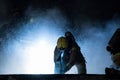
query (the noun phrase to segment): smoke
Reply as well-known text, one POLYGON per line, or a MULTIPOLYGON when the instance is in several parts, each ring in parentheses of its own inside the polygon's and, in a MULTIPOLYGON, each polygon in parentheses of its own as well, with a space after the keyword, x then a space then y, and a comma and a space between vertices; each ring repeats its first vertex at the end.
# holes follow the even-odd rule
MULTIPOLYGON (((106 51, 106 48, 107 44, 115 30, 119 27, 119 20, 113 20, 115 19, 103 23, 98 21, 84 20, 79 19, 74 20, 75 24, 74 28, 68 27, 72 24, 69 21, 59 8, 45 9, 37 9, 30 7, 29 7, 26 11, 23 18, 19 20, 18 20, 11 24, 11 22, 4 26, 5 27, 4 29, 1 25, 0 29, 3 33, 1 34, 0 41, 0 48, 1 46, 0 53, 0 74, 53 74, 54 72, 53 52, 56 45, 57 38, 64 35, 65 31, 71 31, 75 37, 77 42, 81 48, 82 53, 86 60, 87 69, 87 73, 92 74, 104 74, 104 70, 106 66, 107 67, 112 63, 109 52, 106 51)), ((77 72, 75 67, 74 67, 68 72, 66 73, 70 74, 76 74, 77 72)))
POLYGON ((0 35, 4 37, 1 38, 1 51, 0 56, 1 61, 0 64, 2 65, 0 69, 0 73, 3 74, 22 74, 20 73, 27 74, 44 74, 53 73, 54 69, 53 56, 54 49, 56 45, 57 38, 63 34, 68 24, 67 25, 67 21, 65 18, 58 9, 54 8, 55 9, 49 9, 44 11, 38 10, 36 10, 30 7, 25 13, 25 17, 19 20, 15 21, 17 19, 13 20, 16 22, 9 22, 1 27, 2 34, 0 35))
MULTIPOLYGON (((112 63, 111 57, 110 53, 106 50, 106 46, 107 46, 109 41, 116 30, 118 28, 120 28, 119 25, 120 27, 120 19, 118 17, 114 17, 112 20, 101 22, 99 20, 93 21, 87 18, 86 20, 84 17, 83 22, 81 19, 76 21, 75 28, 72 28, 74 29, 70 31, 75 35, 76 41, 79 45, 81 47, 81 51, 86 60, 86 66, 88 75, 89 74, 105 74, 105 69, 106 67, 110 67, 110 66, 112 63)), ((69 72, 72 73, 77 73, 75 66, 74 68, 70 69, 72 70, 67 73, 69 74, 69 72)))
MULTIPOLYGON (((77 33, 76 40, 77 40, 77 41, 81 48, 81 50, 85 58, 87 63, 86 62, 87 68, 87 73, 90 74, 104 74, 105 72, 105 68, 110 66, 112 64, 111 57, 110 53, 108 51, 107 53, 106 47, 113 34, 120 25, 119 22, 120 22, 119 19, 114 19, 107 22, 104 22, 104 24, 100 22, 91 22, 91 21, 83 23, 82 25, 81 23, 82 28, 77 28, 75 32, 73 33, 77 33), (81 31, 78 31, 79 30, 81 31)), ((76 34, 73 34, 75 35, 76 35, 76 34)))

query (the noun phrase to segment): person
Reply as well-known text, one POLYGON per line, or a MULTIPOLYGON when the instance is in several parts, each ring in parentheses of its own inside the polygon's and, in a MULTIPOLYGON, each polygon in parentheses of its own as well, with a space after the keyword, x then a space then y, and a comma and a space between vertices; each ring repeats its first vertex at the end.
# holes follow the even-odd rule
POLYGON ((112 63, 109 68, 107 66, 105 69, 105 73, 108 74, 116 74, 114 75, 119 74, 120 76, 120 28, 118 28, 114 33, 109 42, 108 43, 107 47, 106 48, 107 51, 110 52, 111 56, 112 63))
POLYGON ((57 46, 55 47, 54 54, 55 71, 55 74, 63 74, 70 70, 74 64, 76 67, 79 75, 80 74, 84 74, 88 73, 86 71, 86 63, 85 59, 82 54, 80 48, 76 42, 74 37, 71 32, 67 31, 66 33, 65 31, 65 37, 62 37, 64 36, 58 38, 57 42, 57 46), (64 54, 61 54, 62 53, 64 54), (64 56, 61 56, 62 55, 64 56))

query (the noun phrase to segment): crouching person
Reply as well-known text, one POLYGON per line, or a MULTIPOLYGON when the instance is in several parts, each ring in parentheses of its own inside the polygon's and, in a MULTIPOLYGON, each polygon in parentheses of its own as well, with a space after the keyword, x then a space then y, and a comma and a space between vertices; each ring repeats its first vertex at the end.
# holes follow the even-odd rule
POLYGON ((75 41, 71 42, 69 42, 69 40, 65 37, 60 37, 57 41, 57 46, 55 47, 54 54, 55 71, 55 74, 64 74, 72 68, 74 64, 77 68, 78 74, 86 74, 86 62, 80 50, 80 48, 75 41))

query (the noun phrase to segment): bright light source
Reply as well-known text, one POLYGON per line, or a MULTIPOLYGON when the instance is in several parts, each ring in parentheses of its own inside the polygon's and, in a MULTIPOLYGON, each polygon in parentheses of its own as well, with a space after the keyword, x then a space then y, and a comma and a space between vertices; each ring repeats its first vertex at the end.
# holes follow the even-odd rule
POLYGON ((29 74, 33 73, 31 74, 48 74, 53 73, 54 70, 53 69, 54 64, 53 61, 53 51, 54 47, 53 46, 55 45, 48 45, 50 44, 47 38, 41 38, 37 40, 35 40, 34 44, 31 44, 26 47, 26 55, 27 53, 25 61, 26 62, 25 65, 25 70, 24 68, 25 72, 25 73, 29 74))

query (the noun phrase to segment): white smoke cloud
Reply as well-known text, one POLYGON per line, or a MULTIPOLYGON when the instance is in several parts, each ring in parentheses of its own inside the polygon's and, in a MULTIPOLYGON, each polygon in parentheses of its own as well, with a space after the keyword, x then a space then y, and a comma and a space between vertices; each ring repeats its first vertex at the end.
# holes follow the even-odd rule
POLYGON ((63 15, 62 15, 60 11, 55 8, 56 9, 49 9, 45 11, 34 10, 30 9, 26 11, 25 19, 26 20, 21 22, 23 23, 16 23, 18 28, 14 30, 15 34, 14 37, 12 37, 13 35, 9 32, 6 33, 11 35, 9 36, 7 36, 9 40, 2 42, 2 52, 0 57, 4 57, 5 58, 1 58, 1 62, 0 64, 2 65, 0 69, 1 69, 0 72, 2 74, 18 74, 22 73, 27 74, 47 74, 51 73, 52 74, 54 70, 53 55, 54 49, 56 45, 56 41, 59 35, 60 37, 61 35, 65 30, 66 24, 67 22, 63 15))
POLYGON ((105 68, 110 66, 112 64, 111 57, 109 52, 107 52, 106 47, 113 34, 116 30, 118 27, 119 29, 119 24, 118 22, 120 21, 114 21, 116 20, 112 21, 113 20, 106 22, 105 21, 104 26, 102 23, 98 22, 92 23, 90 20, 90 23, 87 22, 81 25, 82 27, 83 25, 82 30, 81 29, 77 29, 80 30, 79 32, 77 31, 77 35, 79 36, 76 36, 76 39, 79 44, 81 48, 81 50, 87 62, 86 64, 87 66, 87 73, 90 74, 104 74, 105 72, 105 68), (78 35, 79 34, 81 35, 78 35))

